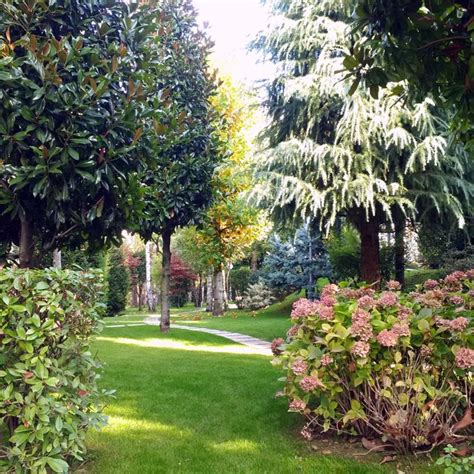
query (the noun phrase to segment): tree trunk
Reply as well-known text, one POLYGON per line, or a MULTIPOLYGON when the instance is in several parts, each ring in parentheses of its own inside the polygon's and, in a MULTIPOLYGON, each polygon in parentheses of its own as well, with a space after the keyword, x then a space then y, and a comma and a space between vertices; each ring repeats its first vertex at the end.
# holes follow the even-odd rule
POLYGON ((251 269, 252 273, 253 273, 257 272, 258 268, 258 254, 256 249, 255 248, 252 252, 251 257, 251 269))
POLYGON ((62 255, 60 250, 59 249, 55 249, 53 252, 53 267, 56 268, 61 269, 62 267, 62 255))
POLYGON ((206 311, 208 312, 212 312, 213 310, 213 297, 214 293, 213 286, 214 288, 213 282, 214 284, 213 276, 210 272, 207 277, 206 292, 206 300, 207 302, 206 307, 206 311))
POLYGON ((169 304, 170 282, 171 249, 171 231, 167 230, 162 234, 162 240, 163 244, 162 251, 162 271, 161 294, 161 324, 160 326, 161 332, 168 332, 170 328, 170 308, 169 304))
POLYGON ((225 294, 224 273, 222 269, 218 269, 214 274, 214 290, 213 313, 214 316, 223 316, 225 309, 225 294))
POLYGON ((374 288, 379 288, 381 279, 380 256, 379 225, 375 217, 371 217, 368 221, 363 218, 359 220, 357 227, 360 234, 361 242, 361 279, 367 283, 374 284, 374 288))
POLYGON ((139 306, 138 298, 139 298, 138 292, 138 288, 136 283, 132 282, 131 289, 131 306, 135 308, 139 306))
POLYGON ((395 279, 402 285, 402 289, 405 285, 405 241, 406 219, 402 212, 398 209, 394 211, 395 237, 395 279))
POLYGON ((34 247, 33 236, 33 232, 31 224, 26 218, 22 218, 21 221, 20 239, 19 252, 19 268, 31 268, 33 265, 34 247))
POLYGON ((145 248, 145 253, 146 275, 146 284, 145 282, 146 290, 146 299, 148 308, 150 312, 154 312, 156 309, 156 299, 153 291, 152 282, 152 269, 151 246, 151 242, 147 242, 145 248))

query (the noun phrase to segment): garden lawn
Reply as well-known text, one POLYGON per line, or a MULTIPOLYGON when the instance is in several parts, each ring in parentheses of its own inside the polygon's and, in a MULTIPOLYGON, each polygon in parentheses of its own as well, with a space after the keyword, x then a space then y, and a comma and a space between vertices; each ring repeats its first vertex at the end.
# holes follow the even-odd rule
MULTIPOLYGON (((269 357, 238 353, 242 346, 212 335, 173 329, 169 335, 161 335, 157 326, 131 326, 123 328, 106 328, 95 345, 98 355, 107 365, 101 384, 105 388, 114 388, 117 392, 106 411, 110 418, 109 425, 102 430, 89 432, 88 441, 91 460, 75 471, 89 473, 169 473, 178 472, 201 473, 282 473, 305 472, 370 474, 396 471, 396 464, 384 466, 368 463, 365 455, 358 460, 319 454, 297 437, 301 421, 297 415, 287 413, 285 399, 275 399, 274 394, 281 386, 278 369, 271 366, 269 357)), ((339 451, 326 444, 325 450, 339 451)), ((127 320, 125 316, 116 320, 127 320)), ((426 468, 417 472, 428 472, 426 468)))
POLYGON ((291 308, 294 301, 301 295, 295 294, 285 299, 283 302, 275 304, 265 309, 257 311, 230 310, 223 317, 214 317, 204 312, 194 313, 176 313, 172 318, 172 322, 179 324, 191 326, 199 326, 212 329, 217 329, 245 334, 265 340, 270 341, 278 337, 285 337, 288 330, 292 325, 290 318, 291 308), (195 320, 196 315, 202 318, 199 320, 195 320))

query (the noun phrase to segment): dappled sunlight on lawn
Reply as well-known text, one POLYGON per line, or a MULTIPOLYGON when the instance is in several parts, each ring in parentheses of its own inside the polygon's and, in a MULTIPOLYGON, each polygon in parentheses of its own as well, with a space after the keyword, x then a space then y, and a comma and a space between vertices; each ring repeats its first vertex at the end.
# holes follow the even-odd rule
POLYGON ((237 452, 246 452, 251 453, 260 450, 261 444, 245 439, 238 439, 217 443, 212 443, 211 446, 214 449, 220 452, 228 453, 237 452))
POLYGON ((233 344, 219 346, 209 345, 190 344, 182 340, 170 339, 135 339, 123 337, 106 337, 102 336, 97 338, 98 341, 110 342, 118 344, 131 345, 149 348, 173 349, 180 350, 202 352, 204 352, 238 354, 253 355, 261 355, 260 349, 241 345, 231 345, 233 344))

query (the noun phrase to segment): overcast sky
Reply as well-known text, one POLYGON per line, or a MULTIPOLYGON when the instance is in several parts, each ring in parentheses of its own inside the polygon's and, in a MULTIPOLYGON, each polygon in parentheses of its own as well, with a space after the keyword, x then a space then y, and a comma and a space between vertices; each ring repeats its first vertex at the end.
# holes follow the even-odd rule
POLYGON ((193 0, 195 6, 198 10, 201 24, 206 20, 209 24, 208 32, 215 42, 214 53, 216 65, 225 72, 229 73, 237 79, 244 82, 251 82, 264 78, 268 75, 268 67, 256 63, 258 58, 255 54, 247 52, 247 46, 251 39, 261 30, 265 29, 267 22, 267 15, 266 8, 260 4, 260 0, 193 0))

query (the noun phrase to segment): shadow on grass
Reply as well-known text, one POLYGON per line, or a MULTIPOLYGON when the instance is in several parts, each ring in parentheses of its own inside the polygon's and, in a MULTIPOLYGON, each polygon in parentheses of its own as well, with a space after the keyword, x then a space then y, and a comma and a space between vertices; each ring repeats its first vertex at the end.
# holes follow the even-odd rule
MULTIPOLYGON (((155 341, 171 341, 190 346, 205 346, 224 349, 234 343, 211 335, 174 329, 169 335, 163 335, 154 326, 104 330, 105 340, 98 341, 95 345, 100 357, 107 364, 102 383, 103 387, 117 389, 117 398, 106 408, 111 422, 103 431, 89 433, 88 444, 95 461, 87 464, 83 473, 153 473, 168 472, 213 473, 241 472, 250 473, 286 473, 301 472, 370 474, 396 471, 393 467, 368 463, 368 458, 358 460, 330 455, 318 455, 296 437, 301 420, 299 416, 287 413, 286 400, 273 398, 275 393, 283 384, 277 381, 280 371, 271 365, 266 357, 242 354, 214 353, 204 351, 194 352, 157 347, 144 347, 139 343, 155 341), (137 343, 125 344, 112 340, 121 337, 133 338, 137 343)), ((425 469, 417 472, 429 472, 425 469)))

